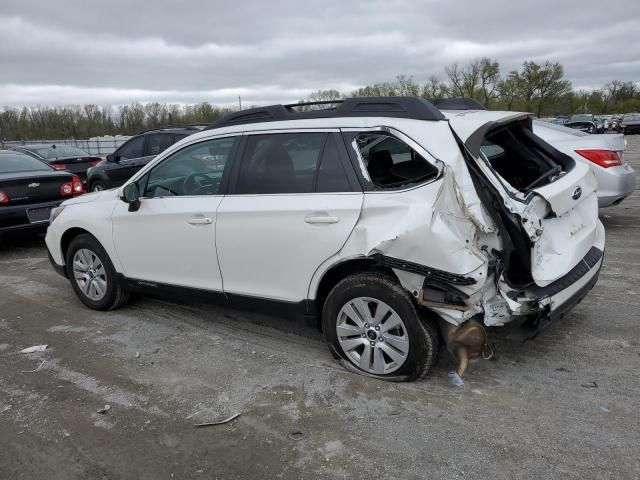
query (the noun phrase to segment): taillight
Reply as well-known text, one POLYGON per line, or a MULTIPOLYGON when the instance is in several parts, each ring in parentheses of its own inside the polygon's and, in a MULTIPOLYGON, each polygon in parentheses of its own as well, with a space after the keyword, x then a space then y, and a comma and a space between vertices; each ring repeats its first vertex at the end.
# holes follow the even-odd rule
POLYGON ((620 157, 617 152, 612 151, 608 150, 576 150, 576 154, 577 153, 588 160, 604 168, 622 165, 622 161, 620 157))
POLYGON ((94 166, 98 165, 101 161, 101 159, 99 158, 94 158, 89 161, 90 162, 92 166, 94 166))
POLYGON ((69 196, 73 195, 73 183, 69 182, 67 183, 62 184, 60 191, 61 196, 69 196))
POLYGON ((51 164, 51 167, 55 169, 56 170, 66 170, 67 168, 68 167, 64 164, 51 164))
POLYGON ((0 190, 0 204, 5 204, 9 203, 9 199, 8 195, 5 192, 0 190))
POLYGON ((80 178, 76 175, 75 174, 72 178, 73 194, 76 195, 84 193, 84 189, 83 184, 80 178))
POLYGON ((81 180, 77 175, 73 175, 72 180, 73 181, 62 184, 60 192, 61 195, 64 196, 78 195, 84 193, 84 188, 83 184, 81 180))

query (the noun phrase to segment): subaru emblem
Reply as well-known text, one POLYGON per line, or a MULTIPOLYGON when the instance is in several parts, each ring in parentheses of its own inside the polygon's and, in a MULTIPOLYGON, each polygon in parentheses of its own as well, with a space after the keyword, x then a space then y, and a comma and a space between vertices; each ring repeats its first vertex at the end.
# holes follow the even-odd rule
POLYGON ((572 198, 575 200, 577 200, 581 197, 582 193, 582 188, 579 186, 577 186, 574 190, 572 194, 572 198))

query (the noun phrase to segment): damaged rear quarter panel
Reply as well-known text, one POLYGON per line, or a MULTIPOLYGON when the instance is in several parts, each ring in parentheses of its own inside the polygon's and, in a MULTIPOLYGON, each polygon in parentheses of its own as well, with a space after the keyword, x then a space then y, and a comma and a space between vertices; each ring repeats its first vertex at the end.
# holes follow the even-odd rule
MULTIPOLYGON (((392 125, 428 150, 434 157, 445 163, 443 175, 435 181, 401 191, 378 191, 365 193, 361 216, 341 251, 322 265, 314 277, 309 292, 315 292, 323 272, 344 259, 368 257, 379 255, 396 258, 446 272, 471 277, 476 280, 475 285, 460 287, 474 304, 465 311, 433 308, 447 321, 458 324, 483 310, 483 291, 489 274, 487 249, 499 247, 494 223, 485 213, 476 192, 459 148, 446 122, 406 122, 406 125, 392 125)), ((411 292, 421 291, 425 276, 394 269, 402 285, 411 292)))

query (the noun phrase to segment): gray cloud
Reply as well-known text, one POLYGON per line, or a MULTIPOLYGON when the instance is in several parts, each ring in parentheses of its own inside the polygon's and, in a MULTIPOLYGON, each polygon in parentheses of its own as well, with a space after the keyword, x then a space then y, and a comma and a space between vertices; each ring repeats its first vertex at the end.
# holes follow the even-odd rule
POLYGON ((575 87, 596 88, 613 79, 640 81, 640 61, 634 41, 640 29, 640 1, 622 0, 607 5, 601 1, 538 0, 534 2, 413 0, 358 1, 330 0, 316 1, 248 0, 229 2, 207 0, 136 2, 126 0, 47 2, 4 1, 0 14, 0 105, 87 103, 127 103, 133 101, 199 102, 204 100, 223 105, 236 102, 240 94, 246 104, 296 100, 321 87, 349 91, 362 85, 392 79, 401 72, 422 81, 432 74, 443 76, 443 67, 455 61, 463 62, 484 55, 499 59, 503 72, 516 68, 525 60, 560 60, 575 87))

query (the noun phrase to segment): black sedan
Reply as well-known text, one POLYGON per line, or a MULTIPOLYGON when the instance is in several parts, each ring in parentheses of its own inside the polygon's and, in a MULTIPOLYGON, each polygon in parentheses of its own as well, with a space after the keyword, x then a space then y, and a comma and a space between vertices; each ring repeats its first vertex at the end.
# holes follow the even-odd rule
POLYGON ((604 133, 604 122, 591 114, 575 114, 563 125, 569 128, 576 129, 588 133, 593 134, 600 133, 604 133))
POLYGON ((32 228, 43 228, 48 225, 51 209, 57 206, 66 199, 84 193, 84 188, 79 176, 65 171, 58 171, 42 161, 15 151, 0 150, 0 233, 32 228))
POLYGON ((640 113, 628 113, 623 115, 621 123, 621 129, 624 134, 636 134, 640 133, 640 113))
POLYGON ((76 147, 66 145, 44 144, 30 144, 28 145, 18 146, 12 147, 12 150, 26 154, 37 159, 42 160, 49 164, 56 170, 66 170, 79 176, 82 181, 86 183, 88 169, 98 164, 102 160, 99 156, 91 155, 76 147))

